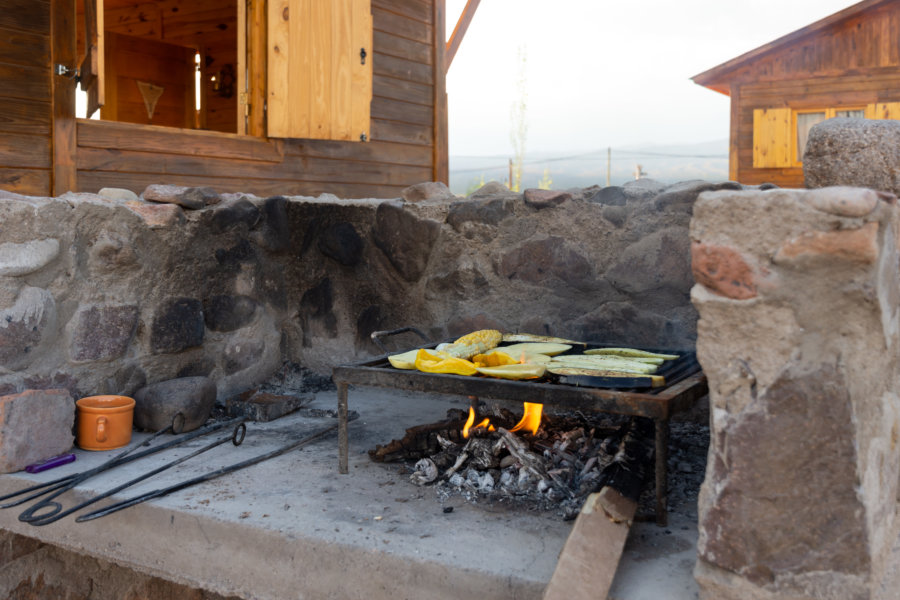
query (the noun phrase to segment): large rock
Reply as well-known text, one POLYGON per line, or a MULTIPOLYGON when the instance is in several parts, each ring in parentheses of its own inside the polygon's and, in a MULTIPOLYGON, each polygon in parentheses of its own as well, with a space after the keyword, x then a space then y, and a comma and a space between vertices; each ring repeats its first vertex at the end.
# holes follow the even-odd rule
POLYGON ((811 127, 803 159, 805 185, 809 188, 819 188, 831 186, 853 186, 885 191, 900 195, 900 122, 893 120, 877 120, 846 118, 833 118, 811 127))
POLYGON ((56 258, 59 253, 60 245, 58 239, 48 238, 21 243, 0 243, 0 276, 22 276, 39 270, 56 258))
POLYGON ((22 470, 28 465, 42 461, 70 450, 74 440, 72 433, 75 416, 75 403, 68 391, 57 389, 49 390, 30 390, 17 394, 0 397, 0 473, 8 473, 22 470))
POLYGON ((375 244, 385 255, 400 275, 408 282, 418 281, 425 270, 433 247, 440 233, 440 223, 429 219, 422 219, 403 209, 402 205, 386 202, 380 204, 376 210, 373 237, 375 244))
POLYGON ((900 230, 900 210, 894 201, 879 200, 869 189, 847 190, 777 190, 753 192, 705 192, 695 204, 691 230, 696 280, 691 296, 699 313, 697 354, 709 382, 712 425, 709 459, 699 502, 698 580, 703 600, 873 599, 885 575, 886 560, 900 530, 897 499, 900 488, 900 382, 900 271, 896 231, 900 230))
POLYGON ((151 384, 138 390, 135 394, 134 426, 141 429, 156 431, 171 425, 175 416, 180 412, 184 418, 183 431, 190 431, 198 428, 204 424, 210 415, 216 399, 216 384, 208 377, 184 377, 151 384))
POLYGON ((190 298, 171 298, 166 301, 157 312, 152 324, 150 341, 152 353, 174 353, 202 344, 205 331, 202 307, 200 301, 190 298))
POLYGON ((19 293, 13 306, 0 311, 0 367, 15 370, 24 368, 37 358, 40 350, 48 344, 54 336, 54 329, 56 322, 56 305, 52 295, 48 290, 32 287, 24 287, 19 293))
POLYGON ((69 354, 74 362, 88 361, 109 360, 121 357, 125 352, 136 330, 138 313, 138 307, 134 305, 109 306, 99 305, 82 309, 74 316, 69 354))

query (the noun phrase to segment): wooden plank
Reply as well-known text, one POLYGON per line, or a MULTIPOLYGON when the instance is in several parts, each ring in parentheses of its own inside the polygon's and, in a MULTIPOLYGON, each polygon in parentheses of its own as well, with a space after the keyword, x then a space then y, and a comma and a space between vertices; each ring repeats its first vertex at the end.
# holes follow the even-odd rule
POLYGON ((434 82, 434 70, 428 65, 396 57, 378 54, 375 58, 373 67, 375 75, 383 75, 427 85, 432 85, 434 82))
POLYGON ((352 42, 350 46, 352 71, 351 92, 352 96, 350 110, 349 136, 345 139, 357 141, 371 138, 371 121, 374 108, 373 95, 373 76, 374 48, 372 14, 372 9, 369 0, 352 0, 352 42), (364 61, 355 53, 359 49, 365 49, 366 56, 364 61))
POLYGON ((430 167, 432 163, 431 153, 421 146, 375 140, 365 144, 323 140, 306 140, 293 139, 285 141, 283 148, 285 155, 300 156, 307 156, 319 158, 328 158, 377 163, 388 169, 395 165, 403 165, 425 167, 430 167))
POLYGON ((84 8, 84 30, 85 56, 80 65, 81 89, 87 93, 86 114, 89 118, 106 103, 105 81, 106 77, 105 38, 105 13, 103 0, 84 0, 81 4, 84 8))
POLYGON ((5 134, 0 137, 0 156, 5 167, 21 167, 51 169, 51 142, 50 137, 19 134, 5 134))
POLYGON ((311 8, 309 24, 314 24, 307 32, 306 38, 310 43, 307 55, 310 61, 309 68, 311 78, 305 92, 311 96, 310 107, 310 128, 308 137, 315 139, 331 139, 334 116, 331 112, 331 98, 336 92, 332 79, 330 66, 334 53, 340 50, 333 45, 331 24, 334 6, 344 1, 338 3, 313 1, 309 3, 311 8))
POLYGON ((543 600, 597 600, 606 598, 614 578, 638 503, 628 499, 609 487, 605 487, 600 493, 591 494, 586 501, 561 552, 556 568, 543 596, 543 600))
POLYGON ((430 66, 433 62, 432 50, 430 45, 403 38, 392 34, 380 31, 374 31, 373 47, 376 54, 402 58, 430 66))
POLYGON ((791 108, 771 108, 767 109, 753 109, 753 168, 789 167, 793 162, 791 155, 791 108))
POLYGON ((46 35, 50 28, 50 0, 3 0, 0 4, 0 28, 12 29, 46 35))
POLYGON ((372 109, 371 113, 373 118, 392 120, 417 125, 430 126, 433 122, 434 115, 431 107, 422 105, 375 97, 372 101, 372 109))
POLYGON ((118 33, 127 35, 152 38, 158 40, 162 39, 162 27, 161 10, 159 4, 153 3, 141 3, 125 7, 107 6, 104 17, 106 29, 118 33))
POLYGON ((0 63, 0 79, 3 83, 0 95, 11 98, 34 99, 40 101, 49 100, 51 96, 51 85, 49 65, 39 68, 0 63))
MULTIPOLYGON (((267 49, 268 53, 267 70, 268 87, 267 91, 268 113, 267 132, 270 137, 288 137, 296 128, 292 126, 292 112, 288 104, 291 68, 290 61, 290 18, 291 4, 289 0, 269 0, 267 18, 267 49)), ((299 11, 299 5, 293 9, 299 11)), ((301 98, 294 101, 299 103, 301 98)), ((298 110, 304 110, 298 106, 298 110)))
POLYGON ((467 0, 466 4, 450 38, 446 45, 445 73, 449 68, 455 56, 469 26, 479 5, 480 0, 467 0))
POLYGON ((237 58, 236 91, 238 107, 236 113, 235 133, 244 135, 248 133, 249 99, 247 72, 248 67, 247 60, 248 54, 247 43, 248 37, 247 22, 248 0, 242 0, 237 3, 237 58))
POLYGON ((0 97, 0 133, 21 133, 41 136, 45 136, 49 139, 50 131, 52 106, 49 101, 39 102, 33 100, 13 99, 0 97))
MULTIPOLYGON (((334 49, 330 57, 330 71, 328 79, 331 83, 330 105, 327 118, 330 123, 329 139, 344 140, 352 139, 353 84, 357 65, 361 67, 358 48, 354 51, 356 45, 353 27, 354 12, 360 8, 364 9, 368 2, 354 2, 347 0, 329 3, 333 11, 330 20, 330 44, 334 49)), ((355 139, 359 139, 358 133, 355 139)))
POLYGON ((250 109, 248 119, 248 134, 256 136, 265 136, 265 111, 267 76, 266 4, 266 0, 249 0, 249 37, 248 48, 249 54, 247 61, 249 69, 248 81, 250 109))
POLYGON ((739 84, 732 84, 730 92, 730 125, 729 148, 729 180, 739 182, 739 175, 740 171, 739 166, 738 147, 739 140, 738 138, 740 126, 740 105, 742 100, 739 84))
POLYGON ((0 62, 38 68, 46 68, 50 61, 50 40, 48 35, 31 32, 26 32, 9 29, 0 28, 0 62))
MULTIPOLYGON (((446 12, 445 0, 434 0, 434 38, 433 42, 434 62, 433 76, 434 86, 433 117, 432 127, 433 161, 432 181, 441 182, 449 185, 449 149, 448 102, 446 88, 446 73, 452 56, 447 55, 444 39, 446 12)), ((465 8, 469 9, 469 2, 465 8)))
POLYGON ((428 24, 433 22, 432 6, 430 0, 373 0, 373 6, 383 10, 428 24))
POLYGON ((432 147, 433 133, 432 127, 425 127, 392 121, 388 121, 379 119, 372 119, 372 135, 370 139, 395 142, 432 147))
POLYGON ((433 105, 433 86, 408 81, 391 77, 380 75, 373 76, 373 95, 379 97, 423 105, 429 107, 433 105))
POLYGON ((264 139, 225 133, 192 130, 95 120, 79 119, 77 123, 78 147, 105 148, 117 148, 143 152, 226 158, 235 158, 247 161, 270 162, 281 162, 282 156, 274 143, 264 139))
MULTIPOLYGON (((75 113, 76 81, 66 76, 52 75, 53 90, 52 103, 52 165, 51 192, 55 197, 77 189, 77 175, 75 165, 76 144, 75 113)), ((65 65, 74 69, 77 62, 75 0, 56 0, 51 7, 51 63, 65 65)))
POLYGON ((20 169, 0 168, 0 189, 25 195, 38 196, 47 196, 51 195, 50 188, 50 173, 49 169, 20 169))
POLYGON ((401 15, 389 12, 377 7, 373 7, 372 11, 373 17, 373 26, 376 31, 380 31, 422 43, 430 45, 432 36, 432 26, 426 23, 401 15))

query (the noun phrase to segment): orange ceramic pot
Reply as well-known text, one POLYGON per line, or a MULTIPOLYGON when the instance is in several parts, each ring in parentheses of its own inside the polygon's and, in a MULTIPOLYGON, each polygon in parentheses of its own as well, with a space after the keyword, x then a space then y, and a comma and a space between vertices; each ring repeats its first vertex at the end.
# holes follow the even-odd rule
POLYGON ((76 442, 79 447, 86 450, 109 450, 125 446, 130 442, 132 431, 132 422, 135 400, 129 397, 113 395, 99 395, 80 399, 76 402, 77 412, 76 442))

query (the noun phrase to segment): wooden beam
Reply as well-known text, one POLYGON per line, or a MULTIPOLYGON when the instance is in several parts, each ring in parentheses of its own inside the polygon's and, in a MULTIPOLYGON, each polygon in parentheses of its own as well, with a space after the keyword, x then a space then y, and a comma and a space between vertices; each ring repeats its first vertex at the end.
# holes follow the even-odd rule
POLYGON ((433 66, 434 72, 433 99, 434 103, 433 110, 434 117, 432 142, 433 146, 433 163, 432 180, 436 182, 442 182, 449 185, 448 104, 446 89, 447 54, 445 48, 446 8, 446 0, 433 0, 433 47, 434 57, 433 66))
POLYGON ((248 90, 249 112, 247 126, 249 135, 261 137, 266 135, 265 113, 263 109, 266 99, 266 54, 267 50, 266 5, 264 0, 250 0, 249 8, 247 16, 248 24, 248 53, 247 62, 249 71, 248 78, 248 90))
POLYGON ((481 0, 468 0, 446 46, 445 73, 448 70, 466 32, 473 18, 479 4, 481 0))
POLYGON ((58 196, 77 189, 77 175, 75 163, 76 148, 75 105, 76 83, 74 77, 56 74, 56 65, 61 65, 73 70, 77 67, 77 55, 75 25, 76 17, 75 0, 59 0, 50 3, 51 19, 51 60, 48 66, 52 83, 52 115, 53 119, 51 145, 52 151, 51 195, 58 196))

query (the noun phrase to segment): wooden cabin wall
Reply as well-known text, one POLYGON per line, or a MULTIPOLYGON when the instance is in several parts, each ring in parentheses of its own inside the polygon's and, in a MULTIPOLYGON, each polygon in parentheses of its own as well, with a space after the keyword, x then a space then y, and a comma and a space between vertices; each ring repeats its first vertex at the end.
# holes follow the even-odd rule
POLYGON ((374 69, 371 140, 367 143, 309 140, 271 140, 213 132, 178 130, 100 121, 79 120, 77 127, 78 151, 77 162, 79 190, 96 191, 103 187, 123 187, 139 193, 150 183, 210 186, 219 191, 240 191, 262 195, 317 195, 325 192, 348 198, 395 197, 407 186, 432 179, 434 155, 434 105, 433 0, 372 0, 374 31, 373 64, 374 69))
POLYGON ((51 135, 52 97, 50 66, 51 45, 50 26, 51 14, 49 0, 0 0, 0 116, 0 189, 31 195, 49 195, 51 182, 51 135))
POLYGON ((754 108, 789 107, 795 109, 851 106, 862 106, 878 102, 897 102, 900 98, 900 76, 895 69, 877 69, 861 75, 849 75, 839 78, 810 78, 785 81, 746 83, 732 87, 732 102, 737 104, 732 114, 737 116, 736 139, 731 142, 737 153, 738 164, 737 181, 747 184, 773 183, 782 187, 804 187, 803 168, 753 169, 753 112, 754 108))

